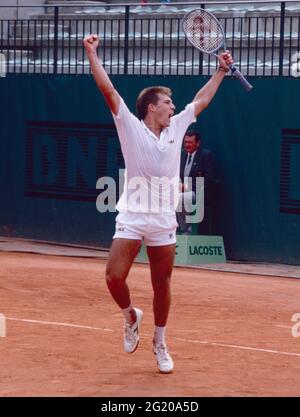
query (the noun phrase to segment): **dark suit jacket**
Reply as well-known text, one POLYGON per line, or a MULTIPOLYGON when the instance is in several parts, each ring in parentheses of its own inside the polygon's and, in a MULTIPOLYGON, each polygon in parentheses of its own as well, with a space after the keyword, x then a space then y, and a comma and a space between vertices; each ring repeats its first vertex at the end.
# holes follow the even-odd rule
MULTIPOLYGON (((192 177, 192 190, 196 192, 196 177, 204 177, 205 181, 204 180, 205 200, 208 204, 211 197, 213 182, 214 184, 214 165, 213 156, 211 151, 200 146, 197 151, 193 160, 192 167, 190 172, 189 177, 192 177)), ((184 170, 188 154, 184 149, 181 155, 180 176, 182 183, 184 180, 184 170)))

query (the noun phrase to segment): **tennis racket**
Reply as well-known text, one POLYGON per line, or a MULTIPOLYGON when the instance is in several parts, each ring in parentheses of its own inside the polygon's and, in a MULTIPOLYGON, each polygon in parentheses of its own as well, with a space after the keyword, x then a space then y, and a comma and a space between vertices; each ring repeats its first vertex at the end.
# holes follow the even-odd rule
MULTIPOLYGON (((211 54, 218 57, 217 51, 221 49, 226 50, 224 31, 220 23, 213 14, 203 9, 199 8, 186 13, 183 18, 182 25, 184 33, 188 40, 192 45, 203 53, 211 54)), ((230 67, 232 73, 240 82, 246 91, 250 91, 253 87, 246 79, 236 67, 232 64, 230 67)))

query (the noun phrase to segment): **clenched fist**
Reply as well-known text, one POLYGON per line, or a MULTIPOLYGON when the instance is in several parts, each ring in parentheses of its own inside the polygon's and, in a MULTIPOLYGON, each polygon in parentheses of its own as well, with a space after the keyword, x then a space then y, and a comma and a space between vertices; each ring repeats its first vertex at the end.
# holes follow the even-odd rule
POLYGON ((97 35, 93 34, 91 34, 84 38, 83 43, 87 53, 95 53, 99 44, 99 38, 97 35))
POLYGON ((229 71, 230 67, 234 62, 234 61, 229 51, 225 51, 227 52, 220 53, 218 57, 219 61, 219 68, 223 70, 225 72, 229 71))

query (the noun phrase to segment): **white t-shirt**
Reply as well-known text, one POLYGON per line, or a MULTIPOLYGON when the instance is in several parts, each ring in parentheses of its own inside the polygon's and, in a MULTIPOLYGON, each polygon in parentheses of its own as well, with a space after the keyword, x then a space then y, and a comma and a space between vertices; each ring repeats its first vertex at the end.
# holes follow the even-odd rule
POLYGON ((171 117, 170 125, 162 131, 159 140, 147 127, 144 122, 131 113, 122 98, 117 116, 113 114, 125 162, 125 177, 124 190, 116 207, 119 212, 162 213, 174 213, 178 202, 180 160, 183 137, 189 125, 196 121, 194 104, 190 103, 182 112, 171 117))

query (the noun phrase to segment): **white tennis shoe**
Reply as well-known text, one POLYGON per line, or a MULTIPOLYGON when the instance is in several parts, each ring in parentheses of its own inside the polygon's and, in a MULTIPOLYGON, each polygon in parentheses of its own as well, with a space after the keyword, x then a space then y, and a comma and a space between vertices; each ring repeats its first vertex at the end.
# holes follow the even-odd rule
POLYGON ((153 351, 156 356, 157 365, 160 372, 163 373, 172 373, 174 368, 174 363, 172 359, 167 350, 167 348, 165 344, 153 344, 153 351))
POLYGON ((130 323, 125 322, 124 329, 124 348, 125 352, 130 353, 132 353, 137 349, 139 341, 139 331, 143 315, 143 313, 140 309, 134 308, 136 315, 137 318, 135 323, 131 325, 130 323))

